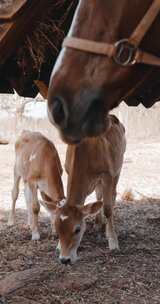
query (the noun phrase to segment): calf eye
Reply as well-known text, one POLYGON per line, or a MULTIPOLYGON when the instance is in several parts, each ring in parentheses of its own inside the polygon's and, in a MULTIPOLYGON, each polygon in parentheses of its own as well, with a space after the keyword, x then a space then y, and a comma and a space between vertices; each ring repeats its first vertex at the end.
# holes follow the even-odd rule
POLYGON ((75 234, 78 234, 80 232, 81 228, 80 226, 77 226, 75 230, 75 234))

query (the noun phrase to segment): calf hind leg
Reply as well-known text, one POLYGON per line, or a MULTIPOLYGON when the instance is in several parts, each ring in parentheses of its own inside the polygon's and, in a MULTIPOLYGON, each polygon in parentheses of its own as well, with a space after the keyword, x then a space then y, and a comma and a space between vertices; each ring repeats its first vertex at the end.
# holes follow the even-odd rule
POLYGON ((12 202, 11 209, 8 221, 8 226, 11 226, 15 224, 15 209, 17 198, 18 198, 19 190, 20 177, 17 173, 16 170, 16 166, 14 169, 14 183, 12 191, 12 202))
MULTIPOLYGON (((106 221, 103 208, 101 208, 100 212, 96 215, 95 222, 95 229, 98 231, 102 229, 106 222, 106 221)), ((96 194, 96 197, 98 201, 102 201, 103 197, 103 192, 102 185, 100 184, 96 186, 95 190, 96 194)))
POLYGON ((26 191, 25 189, 26 197, 26 201, 28 208, 29 219, 30 225, 32 232, 32 240, 39 240, 40 238, 40 236, 38 226, 38 217, 40 209, 40 206, 37 195, 37 190, 35 186, 30 184, 31 185, 27 184, 29 185, 26 185, 26 191))
POLYGON ((109 248, 111 250, 119 250, 119 245, 117 236, 114 225, 113 212, 113 208, 115 201, 116 186, 117 184, 118 178, 113 178, 110 176, 106 176, 104 180, 103 191, 104 210, 104 213, 107 221, 106 226, 106 236, 108 240, 109 248))
POLYGON ((32 192, 28 184, 29 183, 25 183, 24 192, 25 198, 27 209, 28 214, 27 223, 27 224, 30 228, 32 224, 32 195, 33 197, 32 192))

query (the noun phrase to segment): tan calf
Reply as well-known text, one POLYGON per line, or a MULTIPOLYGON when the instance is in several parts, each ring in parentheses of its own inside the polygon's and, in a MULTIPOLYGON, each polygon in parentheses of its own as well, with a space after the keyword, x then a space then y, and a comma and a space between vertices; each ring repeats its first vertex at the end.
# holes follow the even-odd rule
POLYGON ((21 135, 16 142, 15 146, 15 150, 16 156, 14 168, 14 184, 12 192, 12 206, 8 224, 13 225, 15 221, 15 207, 16 201, 18 197, 19 191, 19 185, 21 177, 24 183, 24 190, 25 198, 28 210, 28 223, 31 227, 32 233, 32 240, 38 240, 40 236, 38 228, 38 216, 40 208, 38 197, 38 188, 40 192, 43 200, 47 202, 48 209, 52 208, 52 206, 58 204, 64 197, 63 185, 61 178, 62 173, 62 169, 59 157, 55 147, 52 142, 51 142, 40 133, 38 132, 23 131, 21 135))
MULTIPOLYGON (((85 218, 100 211, 101 207, 107 221, 106 226, 106 237, 107 235, 110 250, 119 249, 117 236, 114 228, 113 215, 113 208, 116 196, 116 188, 122 166, 126 143, 124 127, 115 116, 109 115, 107 123, 109 123, 106 133, 96 138, 88 138, 78 145, 74 145, 68 146, 66 161, 66 170, 68 174, 68 179, 67 196, 66 203, 61 208, 57 208, 55 222, 55 227, 59 237, 60 261, 65 264, 75 262, 77 258, 77 250, 85 230, 85 218), (96 189, 97 202, 84 205, 84 202, 87 196, 96 189)), ((98 214, 97 219, 101 225, 104 220, 102 212, 98 214)))

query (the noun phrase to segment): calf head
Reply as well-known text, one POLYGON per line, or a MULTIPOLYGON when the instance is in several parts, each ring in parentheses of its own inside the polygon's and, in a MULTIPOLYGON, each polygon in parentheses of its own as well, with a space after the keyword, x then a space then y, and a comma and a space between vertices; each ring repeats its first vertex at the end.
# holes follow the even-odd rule
POLYGON ((91 215, 95 214, 100 210, 102 206, 102 201, 98 201, 94 203, 90 203, 86 205, 78 206, 71 206, 67 204, 62 207, 56 209, 55 224, 55 228, 57 233, 59 237, 59 250, 60 252, 59 257, 60 261, 64 264, 74 263, 77 259, 77 251, 86 228, 85 222, 85 218, 91 215))

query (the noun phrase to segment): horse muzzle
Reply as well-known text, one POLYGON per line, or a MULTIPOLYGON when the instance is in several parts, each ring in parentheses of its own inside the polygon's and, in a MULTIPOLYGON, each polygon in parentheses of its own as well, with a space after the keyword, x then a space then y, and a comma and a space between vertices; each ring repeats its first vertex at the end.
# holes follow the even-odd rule
POLYGON ((60 132, 62 139, 66 142, 70 144, 76 144, 80 142, 83 138, 90 137, 94 137, 99 135, 103 133, 106 128, 106 124, 104 102, 102 95, 97 92, 93 91, 89 92, 86 89, 84 92, 80 92, 74 99, 70 100, 58 95, 49 100, 48 107, 48 112, 49 118, 52 124, 56 126, 60 132))

